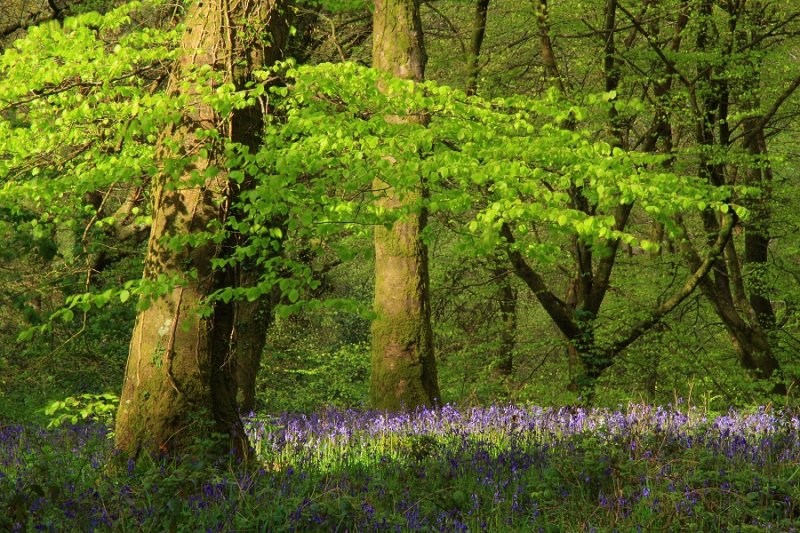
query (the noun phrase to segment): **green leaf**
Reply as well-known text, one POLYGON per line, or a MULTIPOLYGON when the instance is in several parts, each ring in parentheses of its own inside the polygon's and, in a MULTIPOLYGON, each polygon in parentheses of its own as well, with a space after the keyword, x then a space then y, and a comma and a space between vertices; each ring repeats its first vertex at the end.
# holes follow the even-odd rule
POLYGON ((232 288, 230 287, 226 287, 220 292, 219 297, 225 304, 229 303, 233 298, 234 296, 234 292, 232 288))

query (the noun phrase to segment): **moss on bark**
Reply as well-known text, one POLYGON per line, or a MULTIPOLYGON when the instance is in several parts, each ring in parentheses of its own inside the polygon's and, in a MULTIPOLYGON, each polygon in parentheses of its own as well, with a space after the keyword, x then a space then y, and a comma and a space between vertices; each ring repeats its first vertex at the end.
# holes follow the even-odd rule
MULTIPOLYGON (((427 218, 423 210, 419 215, 408 215, 389 229, 381 227, 375 229, 375 310, 378 316, 372 326, 372 366, 370 392, 373 407, 390 410, 412 409, 422 405, 434 405, 440 396, 432 343, 427 248, 420 238, 427 218)), ((426 58, 419 14, 419 2, 415 0, 376 0, 373 18, 373 66, 401 78, 423 81, 426 58)), ((390 187, 380 201, 385 208, 398 208, 414 204, 420 199, 409 194, 400 199, 390 187)), ((377 179, 376 190, 384 189, 386 184, 377 179)), ((390 117, 394 121, 404 120, 399 117, 390 117)), ((405 120, 425 120, 416 117, 405 120)), ((420 181, 424 195, 424 182, 420 181)))
MULTIPOLYGON (((213 128, 239 142, 255 148, 263 119, 258 105, 235 111, 231 117, 219 117, 210 106, 201 103, 188 112, 186 125, 168 134, 180 144, 182 153, 195 154, 207 149, 208 156, 194 161, 176 187, 161 176, 154 185, 153 219, 144 273, 145 279, 184 277, 183 283, 151 302, 150 306, 138 314, 132 338, 116 426, 116 447, 128 455, 137 455, 141 452, 182 453, 198 438, 209 439, 209 428, 218 435, 218 453, 226 453, 232 446, 241 457, 250 451, 236 407, 236 362, 230 355, 230 341, 235 316, 232 304, 217 304, 209 316, 200 316, 197 312, 203 299, 222 284, 230 283, 229 273, 212 271, 211 261, 221 254, 221 246, 209 241, 193 247, 174 248, 166 244, 171 237, 204 231, 212 220, 225 220, 233 183, 222 172, 198 185, 191 174, 219 164, 220 149, 194 134, 194 127, 213 128), (185 271, 196 270, 197 276, 185 276, 185 271)), ((173 74, 169 91, 180 91, 182 74, 197 67, 206 65, 224 74, 224 79, 241 86, 254 69, 273 61, 281 51, 273 43, 281 43, 287 32, 285 21, 280 15, 281 1, 216 0, 193 3, 187 17, 187 29, 182 40, 183 54, 173 74)))

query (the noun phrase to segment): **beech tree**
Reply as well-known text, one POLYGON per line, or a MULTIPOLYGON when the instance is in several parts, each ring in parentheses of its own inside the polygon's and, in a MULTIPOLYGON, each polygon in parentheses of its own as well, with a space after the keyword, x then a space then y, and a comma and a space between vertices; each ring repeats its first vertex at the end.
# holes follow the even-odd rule
MULTIPOLYGON (((790 46, 786 36, 798 34, 795 21, 800 13, 778 3, 770 7, 761 2, 728 2, 720 4, 705 0, 645 5, 639 13, 621 4, 614 6, 625 22, 633 26, 627 40, 633 45, 640 38, 652 63, 639 71, 648 73, 642 81, 646 90, 652 90, 654 120, 638 142, 647 149, 669 154, 669 163, 690 168, 711 185, 722 190, 739 185, 749 186, 749 192, 742 194, 739 201, 749 209, 748 217, 740 227, 743 239, 729 239, 723 255, 717 258, 709 275, 700 280, 700 288, 728 332, 740 364, 757 379, 771 379, 781 366, 775 350, 776 315, 770 301, 765 266, 769 246, 772 175, 766 131, 780 118, 788 101, 800 85, 800 76, 790 72, 775 73, 781 80, 782 88, 767 95, 762 80, 767 67, 764 57, 771 48, 777 55, 782 47, 790 46), (684 101, 690 113, 674 108, 674 101, 684 101), (690 143, 688 148, 677 147, 679 142, 690 143)), ((688 266, 694 269, 700 264, 697 249, 701 241, 711 242, 722 231, 718 214, 705 208, 700 217, 702 231, 695 230, 682 216, 677 218, 687 251, 685 255, 688 266)), ((786 392, 785 384, 781 378, 775 385, 775 392, 786 392)))
MULTIPOLYGON (((432 405, 440 398, 432 340, 427 248, 422 237, 427 218, 426 208, 410 213, 389 228, 375 227, 375 310, 377 317, 372 324, 372 352, 371 401, 374 407, 397 410, 401 408, 412 409, 422 405, 432 405)), ((373 67, 403 79, 423 81, 426 59, 418 0, 375 0, 373 17, 373 67)), ((417 191, 401 197, 386 180, 378 176, 373 187, 381 197, 381 206, 390 209, 398 209, 405 205, 419 204, 419 199, 425 196, 425 186, 420 177, 417 191)), ((401 120, 424 123, 427 119, 423 116, 387 117, 388 121, 401 120)), ((387 151, 385 157, 390 161, 395 156, 387 151)))
MULTIPOLYGON (((225 139, 241 144, 246 149, 256 149, 263 125, 263 110, 257 101, 224 115, 207 103, 198 101, 183 122, 167 133, 162 148, 198 158, 174 182, 167 171, 156 179, 153 195, 153 220, 143 276, 149 280, 177 278, 176 286, 157 296, 137 315, 116 424, 116 447, 134 456, 142 450, 169 452, 180 450, 199 435, 208 434, 202 419, 213 420, 212 429, 223 435, 222 443, 245 457, 249 449, 236 404, 236 360, 229 352, 235 317, 233 303, 214 302, 207 313, 200 312, 205 300, 215 290, 231 283, 224 269, 215 269, 212 262, 223 254, 224 244, 202 234, 222 227, 238 183, 225 172, 225 139)), ((211 79, 219 87, 229 84, 243 89, 255 70, 271 64, 280 54, 287 30, 281 1, 214 1, 193 3, 186 17, 186 30, 181 43, 182 53, 167 91, 182 91, 184 77, 204 68, 218 75, 211 79)))
MULTIPOLYGON (((715 186, 729 186, 740 180, 757 192, 745 201, 751 215, 743 226, 743 242, 738 250, 732 241, 726 248, 725 257, 718 261, 711 276, 703 280, 701 288, 729 333, 741 365, 759 379, 770 379, 781 367, 774 348, 776 320, 764 274, 770 240, 772 172, 766 133, 782 112, 783 106, 800 85, 800 75, 794 72, 777 94, 766 96, 761 83, 766 69, 762 58, 768 48, 782 46, 785 30, 792 32, 791 21, 800 16, 800 12, 768 8, 761 2, 730 2, 716 10, 712 2, 704 0, 696 4, 692 16, 697 22, 696 48, 710 57, 697 65, 693 83, 688 88, 694 96, 692 110, 697 125, 694 129, 695 142, 701 147, 700 174, 715 186), (729 156, 721 160, 712 156, 717 151, 729 156), (732 119, 737 112, 745 116, 741 121, 732 119), (712 42, 715 36, 724 38, 722 43, 712 42)), ((718 232, 718 222, 704 212, 703 227, 709 235, 718 232)), ((778 381, 775 392, 786 392, 785 382, 778 381)), ((696 264, 696 253, 688 255, 689 264, 696 264)), ((678 78, 685 83, 687 73, 679 71, 678 78)), ((787 376, 790 381, 798 376, 787 376)))

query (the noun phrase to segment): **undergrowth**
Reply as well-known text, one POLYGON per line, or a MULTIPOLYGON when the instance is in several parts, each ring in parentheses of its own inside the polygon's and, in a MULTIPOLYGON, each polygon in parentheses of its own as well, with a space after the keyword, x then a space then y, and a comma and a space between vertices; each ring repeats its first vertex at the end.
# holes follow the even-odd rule
POLYGON ((546 409, 534 407, 445 408, 391 416, 376 412, 328 410, 308 415, 264 416, 248 419, 249 432, 261 459, 256 467, 241 467, 232 457, 209 459, 200 441, 191 456, 176 460, 150 457, 134 461, 116 456, 106 426, 90 423, 46 429, 8 425, 0 429, 0 529, 18 531, 508 531, 798 531, 800 527, 800 419, 796 413, 760 409, 711 416, 700 411, 633 405, 621 410, 546 409))

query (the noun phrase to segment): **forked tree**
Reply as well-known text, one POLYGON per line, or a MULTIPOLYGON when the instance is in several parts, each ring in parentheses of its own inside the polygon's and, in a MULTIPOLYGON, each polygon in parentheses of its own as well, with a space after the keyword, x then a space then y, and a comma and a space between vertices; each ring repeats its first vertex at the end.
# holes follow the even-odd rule
POLYGON ((116 426, 116 447, 133 456, 143 451, 180 452, 199 435, 208 436, 210 430, 222 436, 219 445, 233 448, 242 457, 250 451, 236 405, 236 362, 230 351, 235 318, 235 303, 214 302, 208 312, 200 313, 208 296, 216 289, 231 284, 231 272, 212 268, 212 261, 223 256, 227 242, 217 243, 203 233, 220 227, 229 215, 238 184, 224 171, 225 146, 229 140, 255 150, 263 127, 263 108, 258 103, 223 114, 195 94, 200 91, 183 82, 195 72, 209 69, 218 75, 211 84, 231 84, 242 89, 255 70, 275 62, 288 33, 281 0, 214 0, 193 3, 186 17, 186 28, 181 44, 183 52, 173 71, 168 90, 175 94, 188 90, 192 103, 182 122, 165 133, 164 150, 192 161, 175 179, 166 171, 153 182, 153 219, 144 270, 144 280, 180 280, 167 292, 152 298, 147 308, 139 312, 133 333, 116 426))

